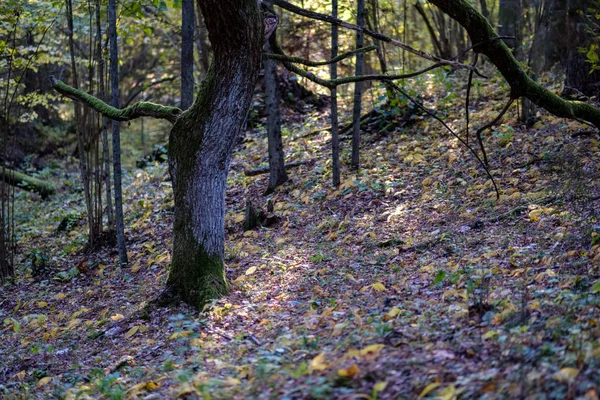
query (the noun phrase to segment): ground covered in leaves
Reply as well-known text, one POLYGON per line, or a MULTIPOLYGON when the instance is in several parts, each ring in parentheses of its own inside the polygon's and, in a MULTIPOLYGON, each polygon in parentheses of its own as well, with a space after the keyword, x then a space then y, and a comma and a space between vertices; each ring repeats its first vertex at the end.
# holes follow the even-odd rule
MULTIPOLYGON (((280 222, 273 226, 243 233, 242 228, 246 200, 264 208, 267 175, 246 177, 243 170, 267 165, 265 131, 250 132, 234 156, 228 192, 226 263, 232 293, 199 313, 182 304, 165 308, 147 307, 165 284, 170 259, 173 200, 165 163, 128 171, 125 190, 125 209, 130 266, 119 269, 113 249, 82 253, 86 240, 81 193, 73 161, 45 174, 60 186, 60 193, 46 202, 27 192, 18 193, 19 272, 16 281, 0 287, 0 396, 4 398, 203 398, 368 399, 425 398, 597 398, 600 387, 600 179, 600 137, 583 126, 544 114, 531 129, 518 125, 514 106, 501 125, 484 135, 491 167, 501 194, 499 201, 485 173, 463 146, 430 117, 414 114, 409 124, 391 133, 379 134, 375 128, 364 136, 361 171, 349 170, 349 141, 343 141, 343 182, 339 188, 331 187, 330 138, 327 132, 309 133, 325 124, 324 116, 285 127, 287 161, 308 161, 290 171, 292 180, 269 196, 280 222), (56 229, 66 216, 70 217, 61 233, 56 229)), ((423 79, 421 93, 428 106, 448 110, 450 125, 464 137, 463 91, 440 93, 439 87, 423 79)), ((502 109, 506 91, 497 83, 477 88, 471 111, 471 125, 483 125, 502 109)))

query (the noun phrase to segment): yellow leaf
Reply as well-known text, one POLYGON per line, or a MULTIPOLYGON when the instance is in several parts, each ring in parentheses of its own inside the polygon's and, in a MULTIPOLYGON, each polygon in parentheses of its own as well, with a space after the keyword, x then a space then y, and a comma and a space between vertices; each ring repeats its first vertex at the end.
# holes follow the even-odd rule
POLYGON ((242 284, 245 279, 245 276, 243 275, 241 275, 236 278, 236 279, 231 282, 236 285, 242 284))
POLYGON ((37 304, 37 305, 39 308, 43 308, 47 306, 48 304, 47 302, 43 301, 39 301, 37 304))
POLYGON ((243 214, 237 214, 234 218, 234 222, 236 223, 240 223, 245 220, 245 215, 243 214))
POLYGON ((141 269, 141 266, 139 262, 136 262, 131 268, 131 272, 136 273, 141 269))
POLYGON ((26 373, 23 369, 22 371, 18 372, 15 376, 17 377, 19 381, 23 381, 25 377, 26 373))
POLYGON ((362 356, 368 356, 366 355, 373 356, 378 356, 384 346, 383 344, 374 344, 366 347, 361 350, 359 354, 362 356))
POLYGON ((255 271, 256 273, 257 267, 255 266, 248 268, 245 273, 245 275, 250 275, 254 273, 255 271))
POLYGON ((131 337, 137 333, 139 329, 139 326, 135 326, 131 328, 130 328, 128 332, 126 333, 124 337, 126 338, 130 338, 131 337))
POLYGON ((49 383, 52 379, 52 377, 43 377, 38 381, 37 386, 39 388, 49 383))
POLYGON ((481 337, 484 339, 488 339, 498 334, 497 333, 495 330, 491 330, 487 332, 481 337))
POLYGON ((451 400, 456 399, 456 395, 457 395, 456 391, 456 387, 454 385, 450 385, 439 392, 437 398, 441 400, 451 400))
POLYGON ((328 368, 328 364, 325 361, 325 353, 322 352, 314 358, 313 359, 310 364, 310 369, 313 371, 320 371, 324 370, 328 368))
POLYGON ((70 330, 76 327, 81 321, 80 319, 75 318, 70 321, 66 328, 68 330, 70 330))
POLYGON ((348 273, 344 276, 350 280, 354 282, 358 282, 357 281, 350 273, 348 273))
POLYGON ((118 321, 124 318, 125 317, 121 314, 116 314, 112 316, 111 315, 111 320, 116 321, 118 321))
POLYGON ((395 317, 400 314, 401 310, 397 307, 394 307, 388 311, 387 315, 392 318, 395 317))
POLYGON ((360 369, 356 363, 353 363, 349 368, 343 369, 339 369, 337 374, 341 377, 353 378, 354 377, 360 373, 360 369))
POLYGON ((55 297, 54 295, 54 299, 59 300, 63 299, 67 297, 66 294, 62 293, 58 293, 55 297))
POLYGON ((431 185, 433 181, 432 178, 428 177, 426 178, 422 181, 422 185, 425 186, 429 186, 431 185))
POLYGON ((249 237, 256 238, 258 237, 258 233, 255 231, 250 231, 252 230, 244 232, 243 236, 245 237, 249 237))
POLYGON ((555 373, 552 377, 555 380, 562 382, 567 382, 572 380, 576 378, 580 371, 579 369, 570 367, 566 367, 555 373))
POLYGON ((377 282, 372 285, 372 288, 379 292, 385 291, 386 290, 385 286, 381 283, 379 282, 377 282))
POLYGON ((279 238, 275 240, 275 244, 280 245, 284 244, 287 241, 283 238, 279 238))
POLYGON ((538 221, 539 221, 539 217, 543 214, 543 210, 541 209, 536 209, 529 212, 529 216, 530 220, 535 222, 538 221))
POLYGON ((372 397, 376 397, 377 394, 385 389, 387 385, 387 383, 386 381, 382 381, 375 384, 373 390, 374 396, 372 397))
POLYGON ((423 391, 419 394, 418 399, 420 399, 424 397, 428 394, 435 389, 440 386, 440 383, 438 382, 434 382, 429 384, 422 390, 423 391))

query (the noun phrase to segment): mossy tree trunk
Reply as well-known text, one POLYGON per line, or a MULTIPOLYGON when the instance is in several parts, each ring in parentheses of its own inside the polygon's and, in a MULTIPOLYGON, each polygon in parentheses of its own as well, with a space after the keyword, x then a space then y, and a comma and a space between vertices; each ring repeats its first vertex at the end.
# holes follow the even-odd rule
POLYGON ((224 228, 226 180, 233 148, 236 143, 249 108, 254 86, 258 73, 262 51, 263 31, 262 19, 256 0, 233 0, 226 2, 219 0, 198 0, 197 5, 203 14, 214 54, 214 58, 207 75, 201 86, 195 102, 189 110, 183 113, 171 130, 169 141, 169 164, 173 185, 175 209, 173 261, 167 283, 167 289, 180 296, 191 305, 201 308, 206 301, 219 297, 228 291, 224 270, 224 228))

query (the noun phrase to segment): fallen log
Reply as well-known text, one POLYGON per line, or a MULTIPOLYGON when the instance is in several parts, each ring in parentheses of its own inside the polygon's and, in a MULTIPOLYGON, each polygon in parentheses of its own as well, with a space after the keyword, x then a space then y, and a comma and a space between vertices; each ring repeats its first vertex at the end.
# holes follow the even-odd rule
POLYGON ((0 176, 6 183, 20 188, 26 190, 38 193, 44 199, 51 195, 56 193, 55 187, 51 184, 25 174, 6 168, 0 168, 0 176))
MULTIPOLYGON (((268 166, 250 170, 245 170, 244 173, 245 176, 255 176, 269 173, 269 167, 268 166)), ((311 163, 314 161, 310 160, 304 160, 306 161, 302 161, 287 163, 285 164, 285 168, 288 169, 311 163)))

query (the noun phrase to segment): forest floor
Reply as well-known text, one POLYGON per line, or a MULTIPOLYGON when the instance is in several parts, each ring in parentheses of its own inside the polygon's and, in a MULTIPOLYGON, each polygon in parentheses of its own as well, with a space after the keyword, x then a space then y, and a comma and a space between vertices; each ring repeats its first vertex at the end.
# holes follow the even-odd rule
MULTIPOLYGON (((130 266, 116 267, 117 255, 112 248, 85 254, 86 226, 74 162, 47 174, 59 187, 59 194, 44 202, 28 192, 18 192, 16 201, 20 267, 16 281, 0 287, 0 398, 38 398, 203 398, 358 399, 465 398, 598 399, 600 384, 600 147, 598 135, 576 134, 586 127, 544 114, 531 130, 518 125, 514 105, 502 124, 484 135, 489 159, 502 196, 497 200, 492 184, 466 149, 432 118, 418 116, 403 130, 385 135, 365 134, 361 156, 362 168, 357 172, 348 168, 350 142, 343 141, 343 182, 337 189, 331 186, 329 134, 305 135, 323 121, 288 125, 284 133, 287 160, 311 162, 290 170, 291 181, 270 195, 279 224, 243 233, 244 208, 247 199, 264 208, 268 175, 245 177, 243 170, 266 165, 266 135, 250 133, 233 158, 228 193, 226 261, 232 292, 200 313, 183 304, 160 309, 146 306, 164 287, 170 260, 173 200, 165 163, 130 171, 125 184, 125 210, 130 266), (56 230, 66 215, 75 215, 65 233, 56 230)), ((471 113, 473 127, 494 118, 506 101, 498 84, 479 88, 478 103, 471 113)), ((458 132, 464 127, 458 94, 451 124, 458 132)))

